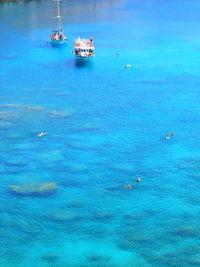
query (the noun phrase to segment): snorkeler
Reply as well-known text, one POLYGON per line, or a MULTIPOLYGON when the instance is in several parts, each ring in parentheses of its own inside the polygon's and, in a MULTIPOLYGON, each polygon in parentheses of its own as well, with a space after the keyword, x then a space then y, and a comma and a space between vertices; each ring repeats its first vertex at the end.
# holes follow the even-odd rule
POLYGON ((169 139, 173 136, 175 136, 175 133, 174 132, 170 132, 168 135, 167 134, 165 138, 168 139, 169 139))
POLYGON ((124 188, 128 189, 132 189, 132 187, 129 183, 128 185, 124 185, 124 188))
POLYGON ((133 66, 129 64, 124 66, 126 67, 124 68, 131 68, 133 66))
POLYGON ((40 136, 39 137, 46 135, 48 133, 43 131, 36 136, 40 136))

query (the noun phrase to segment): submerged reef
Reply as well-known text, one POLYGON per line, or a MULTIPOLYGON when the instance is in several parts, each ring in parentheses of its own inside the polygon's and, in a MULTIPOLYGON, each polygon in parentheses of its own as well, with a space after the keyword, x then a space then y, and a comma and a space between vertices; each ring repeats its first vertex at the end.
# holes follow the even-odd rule
POLYGON ((0 129, 2 129, 7 130, 12 128, 13 126, 14 128, 14 124, 10 122, 6 121, 0 121, 0 129))
POLYGON ((135 243, 126 239, 121 239, 117 242, 117 245, 120 249, 124 250, 133 251, 135 249, 136 245, 135 243))
POLYGON ((75 200, 73 201, 68 204, 67 205, 68 208, 80 208, 84 207, 85 203, 81 200, 75 200))
POLYGON ((65 222, 74 222, 78 221, 83 217, 77 212, 76 212, 66 209, 62 209, 58 210, 54 213, 51 215, 50 216, 50 217, 52 221, 65 222))
POLYGON ((199 235, 199 229, 195 228, 197 227, 189 226, 180 226, 182 227, 178 228, 173 231, 172 230, 172 235, 173 235, 185 238, 195 237, 199 235))
POLYGON ((18 185, 14 185, 10 186, 11 192, 24 196, 34 195, 39 196, 40 196, 52 193, 57 189, 57 184, 53 182, 49 182, 45 183, 33 183, 18 185))
POLYGON ((62 91, 58 91, 60 92, 55 93, 55 96, 64 97, 68 97, 70 94, 70 92, 62 91))
POLYGON ((20 117, 20 118, 28 113, 39 112, 46 115, 50 118, 67 118, 71 116, 73 114, 70 112, 61 111, 51 110, 49 111, 44 109, 46 108, 42 106, 31 105, 23 104, 9 104, 9 103, 1 106, 5 111, 0 112, 0 120, 2 120, 14 118, 17 116, 20 117))
POLYGON ((94 212, 94 219, 97 220, 101 220, 99 221, 103 220, 107 220, 115 218, 115 214, 111 212, 107 211, 98 211, 94 212))
POLYGON ((77 128, 78 133, 79 132, 92 131, 99 130, 103 127, 101 125, 97 123, 92 122, 90 123, 86 123, 81 126, 79 127, 81 128, 77 128))
POLYGON ((94 240, 103 239, 110 236, 110 233, 105 226, 99 226, 97 223, 96 225, 92 225, 92 227, 86 228, 84 228, 85 234, 86 235, 89 237, 89 240, 94 240))
POLYGON ((14 167, 23 167, 27 165, 28 163, 26 160, 22 159, 11 159, 6 161, 6 165, 14 167))
POLYGON ((71 113, 64 112, 58 111, 51 111, 49 112, 48 113, 49 117, 52 118, 66 118, 71 116, 71 113))
POLYGON ((44 109, 44 107, 38 106, 27 106, 26 108, 31 111, 39 111, 44 109))
POLYGON ((45 253, 47 254, 43 254, 41 257, 42 260, 50 264, 54 264, 58 263, 59 259, 59 258, 56 254, 52 253, 45 253))
POLYGON ((99 264, 99 266, 105 266, 105 264, 107 264, 111 259, 111 257, 110 256, 106 256, 94 253, 95 254, 91 254, 87 256, 87 258, 88 262, 96 266, 96 264, 99 264))
POLYGON ((198 254, 194 255, 193 255, 189 257, 185 254, 180 251, 175 251, 175 253, 169 253, 162 255, 154 255, 148 256, 148 259, 149 263, 153 264, 153 266, 164 266, 175 267, 179 267, 180 265, 180 261, 182 264, 182 266, 199 266, 200 262, 200 258, 198 254), (182 254, 179 254, 180 253, 182 254))
POLYGON ((15 116, 14 113, 8 112, 0 112, 0 120, 5 120, 6 119, 13 118, 15 116))

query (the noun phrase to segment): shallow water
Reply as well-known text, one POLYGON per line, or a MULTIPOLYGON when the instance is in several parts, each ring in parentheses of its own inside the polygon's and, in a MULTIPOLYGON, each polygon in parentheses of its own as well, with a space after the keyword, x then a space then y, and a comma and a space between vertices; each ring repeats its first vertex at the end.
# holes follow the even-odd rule
POLYGON ((0 5, 1 64, 0 71, 0 175, 1 179, 0 196, 0 266, 44 267, 53 266, 87 267, 200 266, 199 245, 200 230, 198 222, 200 218, 199 178, 200 172, 200 147, 198 140, 200 131, 199 120, 199 65, 200 57, 199 26, 200 18, 198 12, 200 5, 199 1, 153 1, 110 0, 104 1, 87 0, 69 1, 64 0, 62 4, 64 17, 63 24, 69 39, 67 47, 54 48, 48 43, 50 34, 54 24, 54 4, 50 1, 43 1, 0 5), (96 56, 91 62, 83 63, 77 62, 72 53, 74 40, 78 35, 88 37, 95 36, 96 56), (33 195, 23 196, 11 192, 9 186, 35 182, 57 182, 58 188, 53 194, 38 196, 33 195), (165 135, 173 131, 177 134, 167 141, 165 135), (124 184, 133 184, 133 190, 124 190, 124 184), (40 138, 36 135, 42 131, 47 131, 47 135, 40 138), (137 183, 133 180, 140 176, 143 182, 137 183), (133 68, 127 69, 123 67, 130 63, 133 68))

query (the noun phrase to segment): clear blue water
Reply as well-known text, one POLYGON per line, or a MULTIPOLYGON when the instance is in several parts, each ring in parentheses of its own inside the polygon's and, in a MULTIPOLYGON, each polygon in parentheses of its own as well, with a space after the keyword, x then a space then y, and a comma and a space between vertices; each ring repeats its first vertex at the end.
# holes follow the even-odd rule
POLYGON ((54 2, 44 1, 0 5, 0 33, 1 39, 0 62, 0 175, 1 179, 0 194, 0 266, 41 267, 105 267, 200 266, 199 242, 200 234, 199 224, 200 214, 200 146, 199 142, 200 126, 199 122, 200 102, 199 83, 200 41, 200 2, 187 0, 147 0, 136 1, 128 0, 86 0, 82 1, 64 0, 62 4, 63 22, 64 28, 69 40, 67 47, 56 48, 47 43, 55 22, 52 18, 54 14, 54 2), (42 197, 30 196, 23 197, 12 193, 8 187, 33 182, 57 182, 58 190, 53 194, 42 197), (78 35, 85 37, 95 36, 96 56, 92 62, 77 63, 72 53, 74 40, 78 35), (165 140, 165 135, 172 131, 177 134, 169 140, 165 140), (47 135, 41 138, 36 136, 40 131, 48 131, 47 135), (133 184, 133 190, 124 190, 124 184, 133 184), (56 117, 52 117, 50 111, 62 112, 56 117), (142 182, 137 184, 134 179, 141 176, 142 182), (133 68, 127 69, 123 67, 130 63, 133 68), (38 105, 44 109, 37 110, 38 105))

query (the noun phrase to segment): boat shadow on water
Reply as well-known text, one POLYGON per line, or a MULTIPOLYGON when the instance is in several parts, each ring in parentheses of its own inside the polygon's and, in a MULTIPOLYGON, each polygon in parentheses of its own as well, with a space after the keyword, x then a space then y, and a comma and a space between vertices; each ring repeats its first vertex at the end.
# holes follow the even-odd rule
POLYGON ((86 59, 82 58, 84 59, 76 58, 74 61, 74 63, 75 67, 80 68, 84 67, 91 68, 93 65, 93 60, 91 59, 86 59))
POLYGON ((52 42, 50 41, 46 41, 48 42, 45 42, 43 46, 46 48, 51 49, 49 50, 56 49, 60 49, 61 50, 66 49, 67 45, 67 42, 62 44, 52 44, 52 42))
POLYGON ((92 59, 84 60, 76 58, 71 57, 67 59, 66 63, 68 67, 72 68, 76 67, 74 68, 89 68, 89 69, 93 68, 94 64, 94 61, 92 59))

